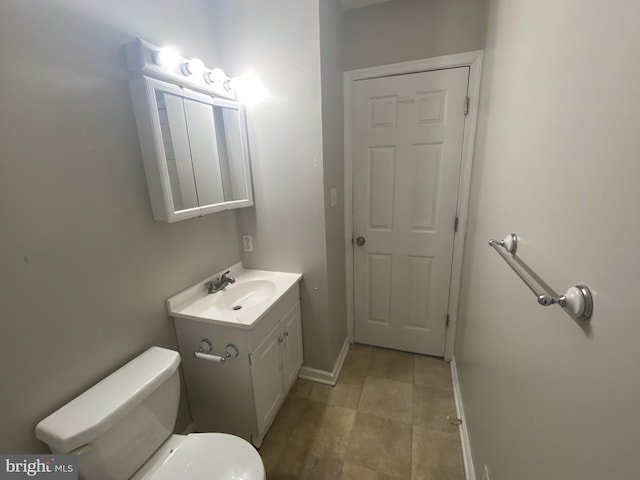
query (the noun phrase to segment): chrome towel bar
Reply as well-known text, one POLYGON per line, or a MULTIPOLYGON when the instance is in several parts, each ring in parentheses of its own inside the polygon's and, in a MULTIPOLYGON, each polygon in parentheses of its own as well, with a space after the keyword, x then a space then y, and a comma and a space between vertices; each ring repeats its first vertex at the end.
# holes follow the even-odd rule
POLYGON ((539 304, 543 306, 547 306, 555 304, 559 305, 569 312, 572 317, 581 320, 589 320, 593 311, 593 298, 590 289, 584 285, 576 285, 569 288, 564 295, 558 296, 550 293, 533 278, 517 267, 514 258, 518 245, 518 238, 515 233, 511 233, 506 238, 501 241, 490 239, 489 244, 505 261, 535 295, 539 304))

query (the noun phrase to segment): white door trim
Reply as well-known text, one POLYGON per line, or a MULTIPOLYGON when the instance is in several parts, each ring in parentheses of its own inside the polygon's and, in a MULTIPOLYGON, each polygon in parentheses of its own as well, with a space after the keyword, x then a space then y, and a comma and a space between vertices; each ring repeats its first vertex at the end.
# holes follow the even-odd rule
POLYGON ((354 294, 353 243, 353 170, 352 93, 354 81, 387 76, 466 66, 470 69, 468 90, 470 99, 469 112, 465 119, 460 182, 458 197, 458 214, 459 220, 458 231, 455 237, 448 311, 450 316, 450 324, 446 334, 444 360, 451 360, 453 353, 457 320, 458 302, 461 280, 463 251, 468 211, 468 205, 477 117, 483 50, 474 51, 419 60, 348 71, 344 72, 344 169, 345 239, 345 252, 347 300, 347 329, 349 341, 354 343, 354 294))

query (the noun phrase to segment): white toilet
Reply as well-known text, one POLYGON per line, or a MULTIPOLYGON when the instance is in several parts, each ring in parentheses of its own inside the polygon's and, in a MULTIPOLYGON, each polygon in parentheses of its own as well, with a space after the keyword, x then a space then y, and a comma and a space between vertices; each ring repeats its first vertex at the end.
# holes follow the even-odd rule
POLYGON ((219 433, 209 433, 182 435, 172 434, 178 408, 180 389, 178 369, 180 357, 177 352, 158 347, 152 347, 40 422, 36 427, 36 436, 49 445, 52 453, 73 453, 77 455, 80 478, 87 480, 191 480, 262 480, 266 478, 261 458, 251 444, 236 436, 219 433))

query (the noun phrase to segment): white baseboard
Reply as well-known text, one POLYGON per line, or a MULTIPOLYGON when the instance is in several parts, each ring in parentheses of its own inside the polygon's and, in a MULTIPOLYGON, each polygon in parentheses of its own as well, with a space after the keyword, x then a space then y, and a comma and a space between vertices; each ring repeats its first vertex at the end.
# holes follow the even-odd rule
POLYGON ((459 427, 466 478, 466 480, 476 480, 475 470, 473 465, 471 449, 464 411, 460 388, 455 357, 454 355, 450 362, 451 371, 455 403, 456 404, 457 416, 462 421, 459 427))
POLYGON ((301 369, 297 377, 300 378, 312 381, 333 386, 336 384, 343 364, 347 354, 350 343, 348 338, 346 338, 340 353, 334 365, 333 371, 331 372, 326 371, 304 366, 301 369))

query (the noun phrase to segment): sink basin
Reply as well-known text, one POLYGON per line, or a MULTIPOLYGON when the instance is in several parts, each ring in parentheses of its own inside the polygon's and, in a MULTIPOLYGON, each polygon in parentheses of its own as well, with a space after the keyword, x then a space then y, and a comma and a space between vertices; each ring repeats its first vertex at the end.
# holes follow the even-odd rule
POLYGON ((289 291, 296 287, 301 278, 301 274, 258 270, 247 270, 243 268, 242 263, 239 262, 205 279, 175 295, 167 300, 168 312, 175 318, 181 318, 210 323, 226 325, 232 324, 241 328, 251 328, 289 291), (229 275, 237 281, 221 291, 213 294, 208 294, 206 285, 211 281, 221 276, 224 271, 229 271, 229 275))
POLYGON ((275 284, 268 280, 250 280, 240 283, 240 282, 228 286, 222 291, 215 294, 218 298, 216 302, 217 307, 223 310, 236 310, 251 308, 259 305, 272 299, 276 289, 275 284))

